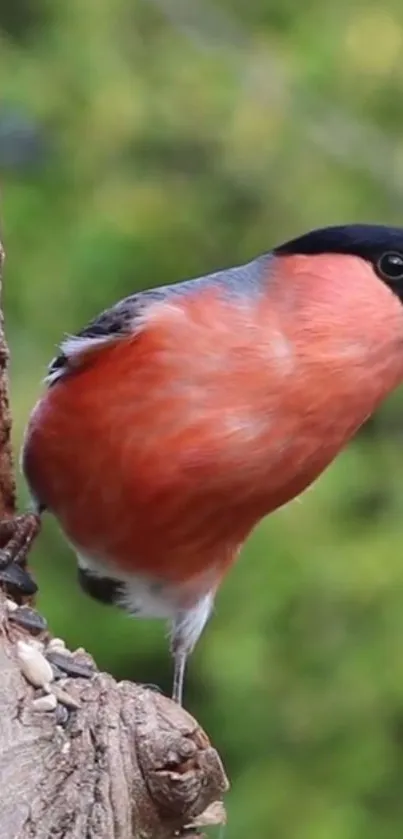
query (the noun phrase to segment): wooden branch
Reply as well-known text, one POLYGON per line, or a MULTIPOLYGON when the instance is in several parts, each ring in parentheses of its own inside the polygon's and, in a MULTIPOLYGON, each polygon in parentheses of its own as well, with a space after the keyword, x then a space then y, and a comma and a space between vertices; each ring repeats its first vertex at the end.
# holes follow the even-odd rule
MULTIPOLYGON (((219 807, 206 812, 211 804, 219 802, 228 785, 219 757, 198 725, 184 710, 157 692, 126 682, 117 683, 108 675, 95 672, 91 679, 67 678, 50 684, 50 693, 31 687, 21 672, 17 651, 19 638, 29 642, 19 629, 10 622, 3 598, 0 608, 1 641, 0 648, 0 779, 0 835, 12 839, 130 839, 135 836, 144 839, 168 839, 188 825, 207 824, 223 821, 223 810, 219 807), (42 710, 36 697, 51 697, 53 689, 62 697, 54 710, 42 710)), ((39 652, 35 638, 32 649, 39 652)))
MULTIPOLYGON (((92 660, 81 649, 72 654, 46 632, 33 636, 16 621, 21 609, 0 590, 0 836, 9 839, 142 839, 167 839, 185 832, 188 837, 197 835, 200 826, 225 822, 222 797, 229 785, 219 757, 203 731, 187 712, 159 693, 128 682, 116 683, 111 676, 98 672, 92 660)), ((8 396, 8 352, 1 316, 0 323, 0 520, 15 514, 15 488, 10 440, 10 420, 8 396)))
POLYGON ((6 515, 14 515, 16 508, 16 493, 11 440, 11 416, 9 402, 8 379, 8 372, 9 352, 4 330, 4 317, 2 303, 2 272, 5 256, 4 251, 0 242, 0 520, 6 515))

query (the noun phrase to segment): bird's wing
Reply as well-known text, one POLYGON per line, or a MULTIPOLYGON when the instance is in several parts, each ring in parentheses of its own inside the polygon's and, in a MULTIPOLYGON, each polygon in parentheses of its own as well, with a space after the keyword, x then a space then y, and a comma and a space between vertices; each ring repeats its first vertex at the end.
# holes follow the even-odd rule
POLYGON ((49 365, 46 382, 50 385, 82 364, 88 354, 97 349, 141 330, 143 322, 141 317, 152 304, 184 295, 196 293, 204 288, 219 287, 225 294, 234 295, 249 293, 259 288, 271 256, 269 252, 246 264, 226 269, 178 283, 138 292, 124 299, 92 320, 86 327, 76 334, 65 338, 60 345, 60 351, 49 365))
POLYGON ((50 363, 46 379, 47 384, 51 385, 65 375, 76 369, 90 353, 100 347, 105 346, 135 332, 141 328, 141 315, 153 301, 162 297, 158 289, 131 295, 100 314, 85 327, 74 335, 67 336, 61 343, 59 352, 50 363))

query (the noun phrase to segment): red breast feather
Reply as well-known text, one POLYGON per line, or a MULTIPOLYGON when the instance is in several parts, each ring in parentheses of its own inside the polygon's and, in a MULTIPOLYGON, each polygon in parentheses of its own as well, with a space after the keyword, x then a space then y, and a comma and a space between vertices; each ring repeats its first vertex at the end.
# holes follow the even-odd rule
POLYGON ((151 305, 137 333, 85 355, 77 371, 60 379, 45 393, 33 412, 27 432, 22 463, 34 495, 57 516, 70 541, 83 553, 116 565, 123 570, 150 575, 174 582, 183 582, 214 567, 219 578, 258 519, 301 492, 322 471, 402 374, 400 357, 395 349, 397 328, 401 329, 401 305, 381 283, 357 269, 357 260, 342 256, 316 263, 316 273, 308 272, 307 258, 291 257, 282 260, 284 276, 272 277, 266 294, 225 299, 213 289, 151 305), (350 267, 353 290, 334 271, 339 259, 345 275, 350 267), (359 330, 355 306, 364 301, 365 330, 359 330))

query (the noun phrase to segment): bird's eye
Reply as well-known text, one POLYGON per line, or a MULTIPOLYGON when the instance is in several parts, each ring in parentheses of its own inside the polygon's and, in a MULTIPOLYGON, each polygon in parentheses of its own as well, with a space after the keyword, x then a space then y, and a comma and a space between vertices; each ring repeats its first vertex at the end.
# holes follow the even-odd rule
POLYGON ((378 271, 381 276, 387 280, 394 281, 403 280, 403 255, 397 252, 385 252, 379 259, 377 265, 378 271))

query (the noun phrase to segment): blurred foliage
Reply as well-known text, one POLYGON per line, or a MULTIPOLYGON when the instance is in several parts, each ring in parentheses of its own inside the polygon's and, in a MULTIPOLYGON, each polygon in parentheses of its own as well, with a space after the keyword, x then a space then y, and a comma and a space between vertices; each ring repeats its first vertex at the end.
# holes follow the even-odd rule
MULTIPOLYGON (((350 2, 323 0, 223 0, 212 5, 166 0, 68 0, 4 0, 0 7, 0 165, 3 237, 7 252, 5 310, 11 351, 15 447, 18 451, 27 415, 39 392, 46 365, 62 335, 80 327, 99 310, 131 291, 241 262, 302 230, 351 220, 400 224, 403 189, 403 6, 396 0, 350 2)), ((231 780, 227 839, 399 839, 403 821, 403 563, 401 555, 403 508, 402 400, 398 393, 308 493, 260 525, 222 589, 212 620, 190 663, 186 700, 223 755, 231 780)), ((163 626, 159 623, 134 621, 85 599, 75 584, 75 561, 53 522, 48 521, 33 559, 41 590, 40 605, 54 632, 73 646, 86 645, 101 666, 122 677, 158 683, 169 691, 171 672, 163 626)), ((26 490, 21 483, 21 505, 27 501, 26 490)))

